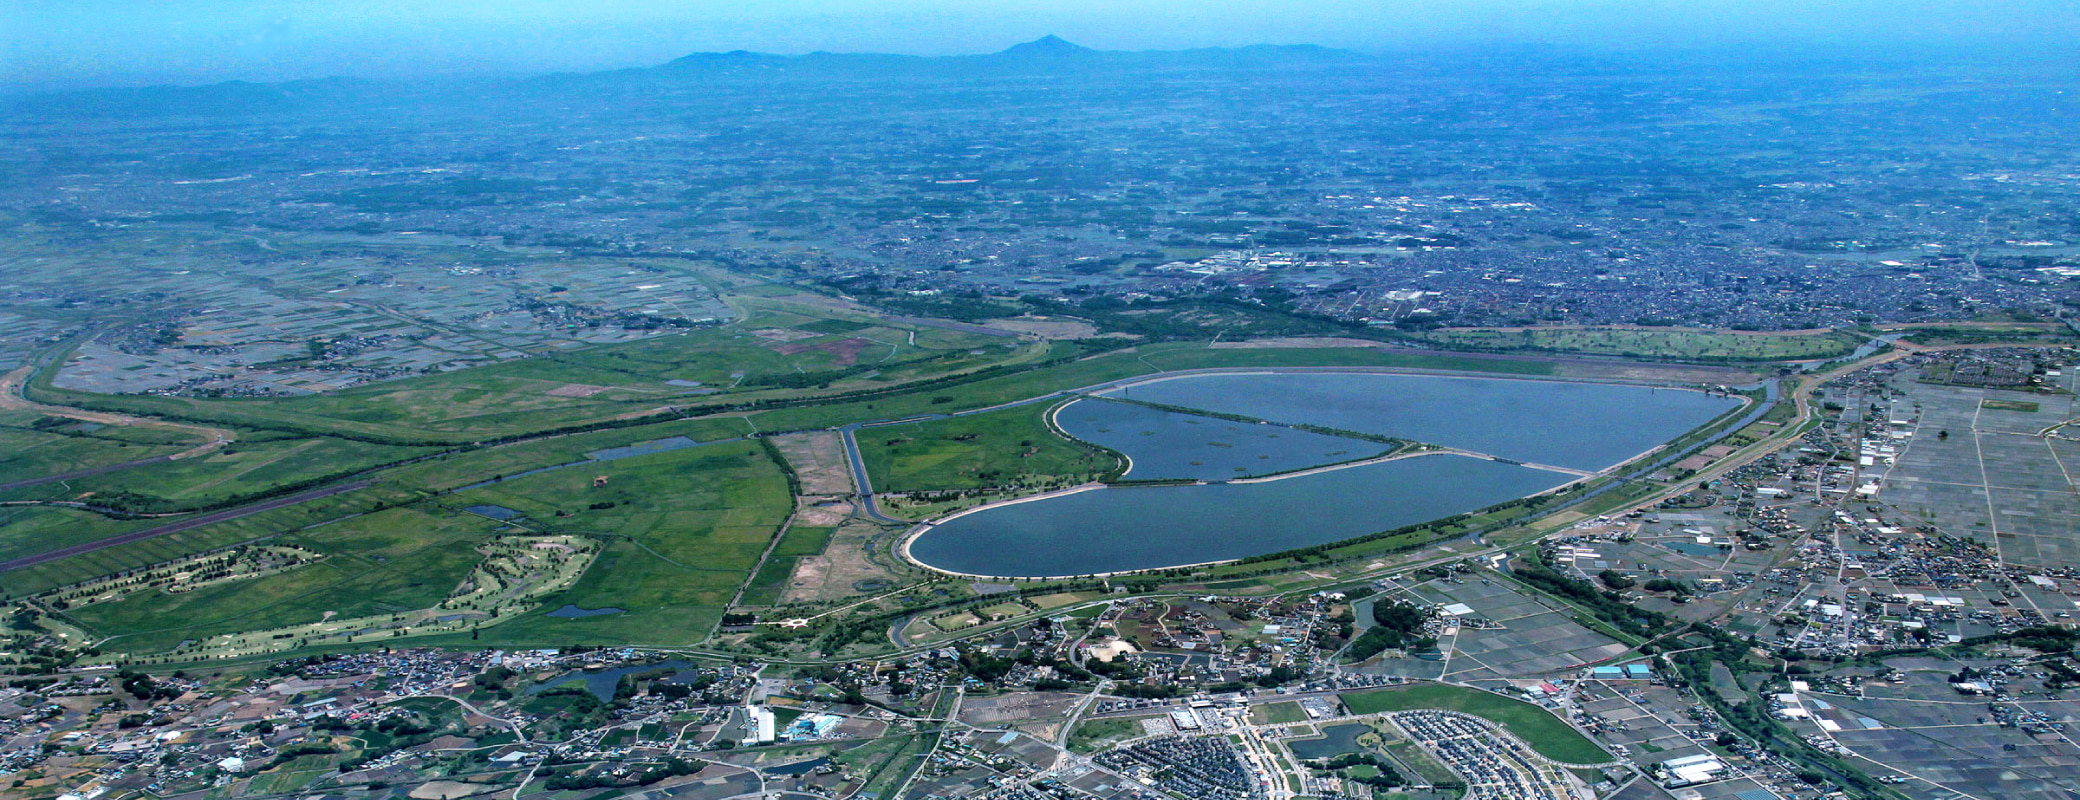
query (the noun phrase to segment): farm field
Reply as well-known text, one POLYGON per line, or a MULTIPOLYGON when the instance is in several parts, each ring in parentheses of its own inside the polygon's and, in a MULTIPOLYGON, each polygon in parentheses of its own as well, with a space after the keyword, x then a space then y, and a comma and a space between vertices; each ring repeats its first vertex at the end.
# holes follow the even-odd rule
POLYGON ((480 558, 473 548, 498 526, 490 520, 431 509, 393 509, 278 538, 274 543, 294 545, 325 555, 318 561, 258 579, 220 584, 189 592, 142 591, 111 602, 73 607, 66 616, 84 628, 107 638, 106 648, 141 656, 177 652, 183 642, 232 632, 316 622, 329 617, 355 617, 425 608, 448 596, 480 558))
MULTIPOLYGON (((586 348, 582 355, 551 352, 455 372, 383 382, 320 394, 286 398, 220 399, 177 396, 101 394, 56 386, 48 370, 29 386, 31 396, 47 402, 313 434, 335 434, 408 444, 466 442, 655 412, 663 407, 767 400, 809 392, 826 393, 871 390, 1029 357, 1043 346, 1012 338, 866 323, 761 307, 742 323, 586 348), (867 326, 840 333, 821 332, 852 324, 867 326)), ((753 306, 771 305, 773 301, 758 299, 753 306)))
MULTIPOLYGON (((461 515, 491 525, 465 508, 488 505, 518 514, 492 530, 594 537, 600 553, 574 584, 532 611, 486 624, 475 640, 520 645, 632 641, 685 645, 706 639, 740 588, 748 606, 885 591, 908 579, 859 549, 887 546, 880 535, 864 528, 833 553, 828 522, 795 528, 760 566, 757 560, 792 509, 787 477, 773 455, 806 440, 796 436, 772 451, 748 435, 976 409, 1163 370, 1215 367, 1350 366, 1554 373, 1556 362, 1363 348, 1214 348, 1192 343, 1149 344, 1128 352, 1104 352, 1073 341, 1031 342, 1004 350, 1004 338, 919 327, 890 353, 902 364, 836 375, 830 384, 796 385, 784 374, 741 397, 810 397, 865 390, 898 370, 915 378, 1002 365, 972 377, 852 399, 787 401, 776 407, 462 446, 413 438, 455 421, 454 432, 535 429, 577 417, 525 417, 542 409, 615 402, 613 392, 563 391, 520 402, 517 416, 476 429, 471 406, 501 406, 498 396, 609 378, 607 373, 558 372, 557 358, 530 359, 454 373, 388 382, 317 396, 231 400, 149 396, 103 397, 119 404, 175 404, 264 426, 233 425, 239 439, 216 453, 80 479, 66 489, 145 508, 220 507, 364 469, 368 487, 30 567, 0 577, 8 592, 32 592, 244 542, 284 542, 361 515, 461 515), (412 433, 383 420, 382 406, 410 419, 413 403, 441 409, 412 433), (291 433, 287 420, 317 424, 340 435, 291 433), (610 614, 548 616, 564 606, 610 614)), ((1043 419, 1051 403, 1043 400, 973 414, 860 429, 857 438, 878 491, 1012 491, 1101 477, 1118 466, 1111 455, 1056 435, 1043 419)), ((388 587, 371 564, 331 558, 239 585, 211 586, 205 593, 228 614, 189 614, 180 627, 145 624, 154 612, 180 613, 191 598, 132 599, 108 607, 79 609, 78 625, 140 650, 164 652, 193 634, 218 635, 239 627, 306 624, 329 610, 342 617, 376 608, 423 608, 452 590, 476 557, 461 550, 445 563, 426 552, 422 579, 388 587), (328 592, 366 595, 361 605, 333 603, 328 592)), ((760 348, 757 362, 799 377, 801 361, 774 361, 773 345, 896 330, 871 317, 839 313, 779 296, 755 298, 743 324, 593 347, 616 374, 683 375, 679 402, 712 403, 688 346, 711 347, 720 363, 760 348)), ((73 509, 35 508, 0 517, 0 553, 24 555, 97 540, 146 526, 73 509)), ((1368 551, 1427 539, 1417 533, 1365 545, 1368 551)), ((48 487, 29 487, 19 497, 55 500, 48 487)), ((136 429, 125 434, 166 438, 168 431, 136 429)), ((763 373, 738 369, 745 384, 763 373)))
POLYGON ((0 508, 0 561, 35 555, 77 544, 93 541, 150 525, 146 520, 117 520, 89 511, 60 507, 13 506, 0 508))
POLYGON ((1094 447, 1066 439, 1045 424, 1050 403, 1030 403, 984 413, 905 424, 863 428, 856 435, 876 491, 888 492, 944 491, 1047 482, 1081 483, 1118 469, 1119 459, 1094 447))
POLYGON ((95 468, 177 453, 201 442, 197 437, 160 429, 120 426, 108 426, 28 412, 0 412, 0 484, 95 468))
POLYGON ((606 549, 575 586, 534 613, 486 630, 484 639, 508 643, 619 643, 689 644, 705 639, 793 507, 785 477, 763 448, 753 443, 724 443, 624 459, 600 466, 544 472, 454 494, 450 505, 496 505, 525 515, 516 525, 532 530, 605 537, 606 549), (586 609, 619 608, 623 613, 577 618, 552 618, 546 613, 567 604, 586 609))

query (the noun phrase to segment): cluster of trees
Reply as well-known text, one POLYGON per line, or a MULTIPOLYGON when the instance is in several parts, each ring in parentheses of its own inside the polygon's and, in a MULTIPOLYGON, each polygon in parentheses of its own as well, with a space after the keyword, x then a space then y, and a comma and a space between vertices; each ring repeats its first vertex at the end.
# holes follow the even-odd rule
POLYGON ((1555 570, 1544 560, 1546 556, 1542 554, 1538 561, 1520 560, 1512 565, 1512 575, 1533 588, 1567 600, 1621 631, 1634 636, 1650 638, 1665 631, 1669 624, 1667 618, 1660 613, 1633 607, 1613 592, 1601 590, 1588 581, 1571 578, 1555 570))
POLYGON ((2071 652, 2080 642, 2080 631, 2047 625, 2019 629, 2008 633, 1979 636, 1964 640, 1961 644, 1965 647, 2004 642, 2016 646, 2051 654, 2071 652))
POLYGON ((506 683, 518 674, 502 665, 495 665, 473 677, 473 682, 477 690, 482 693, 493 695, 502 700, 509 700, 514 696, 506 683))
POLYGON ((143 701, 171 700, 183 694, 180 689, 160 683, 143 672, 126 671, 119 673, 122 690, 143 701))
POLYGON ((1345 779, 1380 788, 1389 788, 1407 785, 1408 781, 1400 775, 1392 764, 1374 753, 1366 752, 1351 752, 1340 754, 1329 759, 1310 764, 1318 769, 1329 770, 1343 770, 1362 765, 1370 766, 1377 770, 1377 774, 1365 777, 1357 777, 1346 773, 1345 779))
POLYGON ((1390 603, 1376 603, 1371 612, 1375 624, 1354 640, 1346 652, 1349 659, 1354 661, 1367 659, 1388 649, 1400 648, 1412 651, 1428 651, 1436 649, 1436 638, 1420 635, 1430 616, 1428 611, 1408 603, 1397 601, 1390 603))
POLYGON ((1691 587, 1687 584, 1680 581, 1664 578, 1656 578, 1646 582, 1642 588, 1650 592, 1663 592, 1672 593, 1676 602, 1682 602, 1688 599, 1691 593, 1691 587))
POLYGON ((662 762, 650 765, 625 777, 614 777, 595 770, 587 770, 582 767, 555 771, 548 776, 544 786, 551 791, 585 790, 621 786, 646 786, 668 778, 698 774, 705 766, 704 762, 667 756, 662 762))

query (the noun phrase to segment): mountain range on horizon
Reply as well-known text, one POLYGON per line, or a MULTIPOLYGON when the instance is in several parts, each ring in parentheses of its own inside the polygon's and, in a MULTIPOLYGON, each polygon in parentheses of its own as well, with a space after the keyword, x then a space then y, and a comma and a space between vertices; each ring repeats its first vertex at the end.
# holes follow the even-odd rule
MULTIPOLYGON (((985 54, 928 56, 907 54, 811 52, 794 56, 741 50, 698 52, 648 67, 461 80, 465 85, 504 86, 516 91, 553 90, 559 87, 640 87, 676 83, 691 75, 732 80, 757 80, 797 76, 807 79, 868 80, 887 78, 973 78, 1057 73, 1095 75, 1116 71, 1223 68, 1262 68, 1369 60, 1364 54, 1316 45, 1260 45, 1173 50, 1117 51, 1093 49, 1050 35, 985 54)), ((161 85, 0 94, 0 108, 15 113, 77 113, 130 116, 158 113, 242 113, 326 103, 342 104, 440 89, 457 81, 389 79, 340 76, 265 83, 239 80, 197 85, 161 85)))
POLYGON ((979 69, 1029 67, 1073 68, 1089 66, 1162 66, 1269 65, 1285 62, 1362 59, 1367 57, 1357 52, 1309 44, 1289 45, 1259 45, 1140 51, 1101 50, 1079 45, 1052 34, 987 54, 929 56, 888 53, 844 53, 817 51, 799 55, 782 55, 743 50, 693 53, 650 69, 673 70, 725 68, 746 69, 840 69, 853 66, 927 70, 936 68, 979 69))
MULTIPOLYGON (((1267 44, 1163 50, 1104 50, 1083 46, 1051 34, 989 53, 946 55, 814 51, 792 55, 743 50, 694 52, 656 65, 615 69, 464 78, 385 78, 337 76, 269 82, 234 80, 211 83, 0 92, 0 112, 19 115, 45 113, 135 117, 163 113, 234 114, 313 106, 390 102, 416 95, 439 100, 453 87, 503 94, 569 91, 643 92, 678 87, 691 75, 735 82, 780 79, 860 81, 895 78, 925 79, 1020 78, 1053 75, 1101 78, 1114 74, 1215 69, 1258 70, 1384 66, 1402 70, 1442 54, 1444 62, 1483 71, 1523 69, 1527 58, 1557 69, 1613 59, 1610 53, 1577 60, 1564 49, 1532 44, 1372 54, 1312 44, 1267 44)), ((1779 63, 1786 55, 1744 50, 1688 53, 1681 62, 1690 66, 1779 63)), ((1826 55, 1801 52, 1789 56, 1800 62, 1826 60, 1826 55)), ((1644 58, 1665 68, 1665 54, 1644 58)), ((1843 54, 1843 63, 1859 63, 1853 54, 1843 54)))

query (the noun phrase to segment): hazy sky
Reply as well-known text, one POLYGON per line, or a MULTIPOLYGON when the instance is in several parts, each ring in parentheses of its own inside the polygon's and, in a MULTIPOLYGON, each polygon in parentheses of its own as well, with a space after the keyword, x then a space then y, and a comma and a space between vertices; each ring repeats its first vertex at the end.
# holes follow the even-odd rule
POLYGON ((584 0, 0 0, 0 87, 17 89, 284 79, 338 75, 500 74, 647 66, 694 51, 744 49, 786 54, 820 50, 949 54, 986 52, 1051 33, 1101 49, 1155 49, 1263 43, 1310 43, 1364 49, 1489 42, 1530 42, 1601 47, 1761 43, 1831 47, 1845 45, 1925 46, 1955 41, 2066 48, 2080 39, 2080 0, 1271 0, 584 0))

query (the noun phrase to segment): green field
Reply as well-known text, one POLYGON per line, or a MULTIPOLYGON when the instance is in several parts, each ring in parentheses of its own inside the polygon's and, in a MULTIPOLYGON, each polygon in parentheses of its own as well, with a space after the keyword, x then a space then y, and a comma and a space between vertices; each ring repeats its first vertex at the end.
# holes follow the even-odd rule
POLYGON ((155 591, 138 592, 117 601, 77 607, 66 612, 76 623, 97 634, 112 637, 107 649, 140 654, 168 652, 187 639, 202 639, 219 634, 321 621, 325 616, 356 617, 431 607, 450 594, 480 559, 473 546, 498 526, 484 518, 417 509, 391 509, 284 536, 276 541, 327 554, 319 561, 263 578, 216 585, 178 594, 155 591))
POLYGON ((1770 333, 1667 328, 1571 328, 1556 327, 1499 330, 1477 329, 1445 329, 1418 334, 1415 338, 1449 348, 1501 352, 1534 352, 1600 355, 1710 362, 1760 362, 1835 358, 1849 354, 1869 337, 1838 331, 1770 333))
POLYGON ((1019 340, 931 328, 876 324, 838 334, 800 328, 846 321, 776 308, 777 301, 759 301, 750 318, 732 325, 586 349, 578 353, 552 353, 443 374, 390 381, 303 397, 215 399, 145 395, 103 395, 55 387, 48 369, 28 386, 31 397, 50 403, 277 430, 304 435, 335 435, 405 444, 456 444, 652 412, 666 405, 705 405, 793 396, 808 391, 823 393, 878 390, 907 381, 970 370, 1037 354, 1042 346, 1018 344, 1019 340), (603 389, 588 396, 563 396, 550 393, 573 383, 603 389), (701 382, 702 387, 672 386, 672 380, 701 382))
POLYGON ((434 452, 435 448, 380 445, 327 437, 241 442, 203 456, 88 477, 69 482, 75 490, 95 492, 100 497, 131 495, 130 505, 143 510, 180 509, 216 505, 254 496, 281 486, 304 483, 346 474, 434 452))
POLYGON ((319 778, 333 773, 340 756, 327 754, 299 756, 270 771, 254 776, 246 789, 256 794, 284 794, 293 793, 319 778))
POLYGON ((1888 330, 1907 333, 1906 341, 1929 346, 1942 346, 1966 344, 2012 344, 2016 346, 2070 344, 2076 333, 2062 322, 2033 323, 2011 322, 1884 326, 1888 330))
POLYGON ((1477 689, 1437 684, 1422 684, 1416 686, 1348 693, 1340 697, 1352 714, 1368 714, 1419 709, 1435 709, 1456 711, 1481 717, 1503 726, 1543 755, 1556 761, 1575 764, 1601 763, 1611 759, 1607 753, 1570 725, 1540 707, 1477 689))
MULTIPOLYGON (((793 508, 785 472, 757 442, 725 442, 752 434, 976 409, 1156 371, 1206 367, 1377 366, 1552 374, 1553 363, 1364 348, 1212 349, 1201 343, 1146 344, 1129 353, 1065 342, 1024 342, 918 327, 887 351, 816 349, 781 354, 772 330, 792 330, 785 343, 813 346, 848 339, 896 340, 897 329, 871 319, 791 311, 773 298, 745 324, 307 397, 222 400, 125 395, 91 398, 120 408, 156 408, 236 427, 235 444, 204 456, 22 490, 41 500, 60 490, 138 509, 223 506, 362 470, 373 483, 367 488, 27 568, 0 577, 0 592, 19 595, 241 542, 271 541, 311 548, 327 558, 278 574, 181 595, 151 594, 70 610, 74 621, 124 653, 164 654, 186 641, 218 634, 429 607, 452 591, 478 559, 471 543, 502 529, 600 538, 601 554, 575 585, 531 612, 486 626, 475 641, 497 645, 692 644, 705 638, 741 586, 748 604, 776 603, 800 558, 826 554, 832 530, 805 525, 771 540, 793 508), (722 399, 676 394, 672 402, 715 403, 753 397, 784 401, 753 410, 502 442, 472 438, 651 410, 670 397, 633 391, 635 377, 744 381, 722 399), (587 461, 587 452, 680 436, 716 444, 607 461, 587 461), (476 503, 509 507, 525 514, 516 529, 460 510, 476 503), (566 382, 619 387, 582 399, 545 394, 566 382), (624 612, 571 620, 545 616, 565 604, 624 612), (928 383, 910 390, 882 391, 912 379, 928 383), (984 372, 943 381, 947 373, 984 372)), ((955 417, 861 429, 858 438, 879 490, 920 491, 1037 486, 1103 477, 1118 466, 1112 455, 1054 434, 1043 420, 1049 403, 1038 402, 955 417)), ((70 426, 20 414, 0 419, 0 438, 67 457, 17 456, 20 469, 33 473, 174 447, 178 434, 141 428, 53 431, 70 426)), ((112 536, 179 517, 121 521, 66 507, 0 509, 0 557, 16 557, 112 536)))
MULTIPOLYGON (((606 536, 609 546, 580 582, 542 608, 543 612, 570 602, 586 608, 619 607, 625 614, 565 620, 534 613, 484 630, 483 639, 524 643, 691 643, 705 637, 792 505, 780 469, 754 444, 734 444, 689 449, 625 459, 596 468, 556 470, 461 493, 437 504, 429 502, 364 514, 273 539, 328 554, 322 561, 256 580, 219 585, 184 594, 139 593, 119 601, 74 608, 70 618, 94 633, 115 637, 108 647, 138 653, 164 653, 186 640, 239 631, 321 621, 325 616, 352 617, 428 608, 450 594, 480 558, 473 545, 506 525, 458 508, 484 502, 523 511, 525 530, 606 536), (610 486, 594 489, 591 481, 601 472, 610 476, 610 486)), ((191 532, 221 540, 220 527, 253 537, 265 536, 266 514, 191 532)), ((102 554, 180 545, 155 539, 106 551, 102 554)))
POLYGON ((1981 407, 1986 409, 2012 411, 2028 413, 2036 413, 2041 406, 2037 402, 1987 398, 1981 400, 1981 407))
POLYGON ((776 557, 805 556, 821 554, 826 547, 835 528, 826 526, 797 526, 790 527, 773 550, 772 555, 776 557))
POLYGON ((798 558, 774 555, 767 558, 753 577, 742 598, 741 603, 748 606, 770 606, 778 603, 798 562, 798 558))
MULTIPOLYGON (((409 502, 414 496, 381 485, 105 549, 0 574, 0 587, 10 594, 32 593, 125 570, 142 567, 198 552, 246 542, 279 537, 312 526, 349 519, 389 506, 409 502)), ((165 519, 146 519, 123 522, 121 532, 162 523, 165 519)), ((82 530, 91 530, 96 523, 87 523, 82 530)), ((79 519, 104 519, 80 514, 79 519)), ((54 548, 38 545, 38 552, 54 548)))
POLYGON ((1381 749, 1399 763, 1410 768, 1422 780, 1435 786, 1455 785, 1460 783, 1462 779, 1448 768, 1434 759, 1418 745, 1411 741, 1401 740, 1384 745, 1381 749))
POLYGON ((0 560, 10 560, 97 540, 151 525, 149 521, 138 520, 118 521, 91 512, 61 507, 10 506, 0 508, 0 560))
POLYGON ((906 492, 985 488, 1055 482, 1078 483, 1104 476, 1118 468, 1119 460, 1113 454, 1070 440, 1050 430, 1044 419, 1050 404, 1030 404, 959 417, 861 429, 856 435, 876 491, 906 492))
POLYGON ((1251 719, 1253 723, 1263 725, 1305 722, 1308 716, 1298 703, 1287 701, 1253 706, 1251 710, 1251 719))
POLYGON ((793 507, 783 472, 756 443, 726 443, 537 474, 455 494, 448 502, 455 505, 494 504, 525 512, 530 528, 607 537, 607 549, 574 587, 545 604, 544 609, 484 631, 484 639, 516 644, 689 644, 704 639, 721 616, 725 604, 745 580, 793 507), (567 603, 586 608, 622 608, 626 613, 575 619, 550 618, 543 613, 567 603), (593 487, 597 476, 609 478, 606 487, 593 487))
POLYGON ((1087 754, 1103 748, 1111 743, 1142 736, 1145 732, 1137 719, 1108 718, 1082 721, 1072 730, 1067 741, 1067 747, 1071 752, 1087 754))
POLYGON ((100 425, 44 416, 33 412, 0 412, 0 483, 37 478, 173 454, 201 442, 197 437, 157 428, 100 425))

